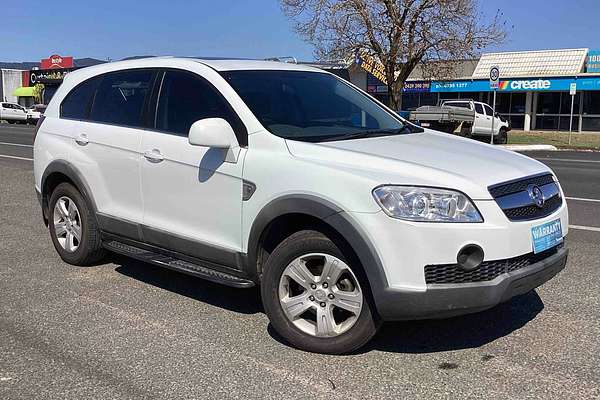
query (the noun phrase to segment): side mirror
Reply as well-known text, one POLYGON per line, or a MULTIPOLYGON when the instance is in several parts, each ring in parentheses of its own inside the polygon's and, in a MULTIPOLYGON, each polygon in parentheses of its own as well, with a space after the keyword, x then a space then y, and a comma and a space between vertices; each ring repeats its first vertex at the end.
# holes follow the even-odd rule
POLYGON ((228 122, 221 118, 207 118, 196 121, 191 126, 188 135, 188 140, 191 145, 222 149, 227 151, 225 161, 236 163, 240 150, 238 142, 232 127, 228 122))

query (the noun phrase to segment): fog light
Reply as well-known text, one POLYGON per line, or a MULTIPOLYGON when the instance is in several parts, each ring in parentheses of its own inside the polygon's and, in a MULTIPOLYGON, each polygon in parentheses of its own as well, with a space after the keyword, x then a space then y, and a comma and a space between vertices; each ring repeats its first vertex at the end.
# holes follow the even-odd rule
POLYGON ((479 267, 483 261, 484 257, 484 253, 481 247, 474 244, 470 244, 465 246, 458 252, 457 259, 458 266, 462 269, 466 271, 471 271, 479 267))

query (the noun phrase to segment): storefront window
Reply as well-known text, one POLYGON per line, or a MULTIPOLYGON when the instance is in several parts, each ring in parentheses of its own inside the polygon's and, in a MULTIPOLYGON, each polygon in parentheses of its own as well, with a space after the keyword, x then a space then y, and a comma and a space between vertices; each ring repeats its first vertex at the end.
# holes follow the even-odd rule
POLYGON ((538 94, 537 113, 540 114, 560 114, 560 104, 561 92, 551 92, 547 93, 541 92, 538 94))
POLYGON ((554 116, 539 116, 538 114, 536 124, 536 128, 542 130, 556 130, 558 126, 558 122, 559 118, 558 115, 554 116))
POLYGON ((586 117, 584 116, 582 120, 582 130, 585 131, 600 131, 600 117, 586 117))
POLYGON ((517 114, 524 114, 525 112, 526 98, 526 93, 512 93, 511 96, 510 113, 517 114))
MULTIPOLYGON (((570 115, 568 116, 561 116, 559 122, 559 130, 564 131, 569 131, 570 119, 570 115)), ((572 131, 578 131, 579 129, 579 115, 574 114, 573 116, 572 123, 572 131)))
POLYGON ((509 93, 497 93, 496 98, 496 111, 502 114, 505 113, 509 113, 510 107, 510 98, 511 94, 509 93))
MULTIPOLYGON (((561 102, 561 114, 570 114, 571 108, 571 98, 572 96, 568 93, 562 93, 561 102)), ((573 110, 574 114, 578 114, 579 112, 580 95, 576 94, 574 98, 574 103, 573 110)))
POLYGON ((440 94, 440 99, 458 99, 459 97, 459 93, 453 92, 443 92, 441 93, 440 94))
MULTIPOLYGON (((600 91, 593 91, 589 92, 583 92, 583 114, 596 114, 600 115, 600 91)), ((583 124, 585 130, 585 120, 583 124)))
POLYGON ((420 106, 429 105, 436 105, 438 101, 438 94, 436 93, 431 93, 427 92, 425 93, 421 93, 420 96, 420 106))
POLYGON ((512 115, 507 119, 509 119, 511 126, 512 129, 523 129, 524 127, 524 115, 512 115))
POLYGON ((405 93, 403 94, 402 95, 402 110, 404 110, 411 111, 416 109, 420 106, 419 101, 419 93, 405 93))
POLYGON ((483 102, 484 103, 488 103, 489 93, 490 92, 472 92, 471 94, 470 92, 470 97, 475 101, 483 102))

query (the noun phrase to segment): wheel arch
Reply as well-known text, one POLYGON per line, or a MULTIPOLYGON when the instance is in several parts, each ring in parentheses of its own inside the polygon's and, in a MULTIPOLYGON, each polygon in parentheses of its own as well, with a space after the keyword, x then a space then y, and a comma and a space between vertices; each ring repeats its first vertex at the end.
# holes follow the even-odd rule
POLYGON ((64 182, 70 183, 78 189, 83 197, 88 201, 94 216, 96 213, 96 205, 92 196, 88 185, 82 173, 74 166, 66 160, 55 160, 48 165, 44 171, 41 181, 41 203, 44 221, 47 225, 48 219, 48 205, 51 194, 55 187, 64 182))
MULTIPOLYGON (((280 221, 292 223, 299 218, 303 218, 307 222, 306 227, 315 228, 315 224, 323 230, 325 234, 335 235, 332 240, 338 239, 343 240, 342 244, 361 265, 365 274, 375 301, 377 304, 377 294, 387 287, 387 280, 382 263, 373 245, 364 231, 352 217, 352 216, 330 201, 311 195, 287 195, 270 202, 260 211, 253 223, 248 240, 248 264, 258 281, 262 273, 262 266, 266 260, 263 253, 263 245, 268 237, 271 228, 280 221)), ((294 232, 302 229, 304 225, 300 224, 297 229, 289 229, 288 232, 294 232)))

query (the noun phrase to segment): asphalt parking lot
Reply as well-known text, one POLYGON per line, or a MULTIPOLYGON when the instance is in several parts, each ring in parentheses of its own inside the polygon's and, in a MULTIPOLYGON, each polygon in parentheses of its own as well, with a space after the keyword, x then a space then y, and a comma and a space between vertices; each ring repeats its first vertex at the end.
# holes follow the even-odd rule
POLYGON ((387 323, 369 346, 350 356, 325 356, 301 352, 285 345, 269 326, 261 307, 258 291, 232 289, 117 256, 98 266, 80 269, 63 263, 55 252, 41 218, 33 186, 32 158, 32 127, 0 125, 0 399, 171 398, 600 398, 600 160, 600 154, 570 151, 528 153, 551 167, 558 174, 568 199, 572 227, 566 240, 571 252, 568 266, 560 275, 542 287, 486 312, 447 320, 387 323))

